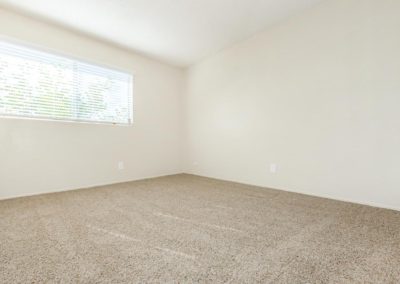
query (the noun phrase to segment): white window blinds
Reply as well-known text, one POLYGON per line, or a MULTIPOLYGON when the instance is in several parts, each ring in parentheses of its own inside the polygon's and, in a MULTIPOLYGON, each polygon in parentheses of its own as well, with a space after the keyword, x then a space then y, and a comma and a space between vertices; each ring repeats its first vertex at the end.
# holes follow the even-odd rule
POLYGON ((126 73, 90 64, 76 60, 36 50, 6 42, 0 40, 0 115, 61 120, 125 124, 132 124, 132 76, 126 73))

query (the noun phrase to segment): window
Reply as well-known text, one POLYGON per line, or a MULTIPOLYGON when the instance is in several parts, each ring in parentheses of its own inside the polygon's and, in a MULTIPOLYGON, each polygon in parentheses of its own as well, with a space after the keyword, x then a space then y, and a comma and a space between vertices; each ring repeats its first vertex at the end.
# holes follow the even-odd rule
POLYGON ((60 120, 94 122, 120 124, 132 124, 132 75, 123 72, 40 51, 2 41, 0 41, 0 115, 6 116, 36 118, 60 120))

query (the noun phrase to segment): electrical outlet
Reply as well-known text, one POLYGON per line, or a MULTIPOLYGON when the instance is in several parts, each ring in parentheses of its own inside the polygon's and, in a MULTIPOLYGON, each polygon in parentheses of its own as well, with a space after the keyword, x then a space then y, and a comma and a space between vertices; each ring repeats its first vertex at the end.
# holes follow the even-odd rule
POLYGON ((274 163, 270 164, 269 168, 270 172, 271 173, 275 174, 275 172, 276 174, 278 169, 277 164, 272 164, 274 163))
POLYGON ((120 170, 124 170, 125 166, 124 167, 124 162, 123 161, 119 161, 118 164, 118 169, 120 170))

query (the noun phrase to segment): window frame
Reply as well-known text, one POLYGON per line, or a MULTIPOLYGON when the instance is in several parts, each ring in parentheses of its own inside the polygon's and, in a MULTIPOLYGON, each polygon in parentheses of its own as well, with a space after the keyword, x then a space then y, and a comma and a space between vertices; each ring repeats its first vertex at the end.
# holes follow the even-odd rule
POLYGON ((129 85, 129 94, 131 103, 131 107, 130 111, 131 115, 129 123, 115 122, 99 121, 80 119, 57 118, 53 117, 41 116, 32 116, 26 115, 10 114, 0 113, 0 119, 19 119, 37 121, 46 121, 53 122, 74 123, 86 124, 103 125, 128 126, 133 126, 134 122, 134 97, 133 92, 135 81, 135 72, 129 70, 103 63, 100 63, 96 60, 87 59, 83 59, 78 56, 72 55, 68 53, 51 48, 45 47, 41 45, 35 44, 6 36, 0 34, 0 42, 8 43, 14 45, 18 45, 24 48, 30 49, 41 52, 71 60, 80 62, 85 64, 94 65, 103 68, 118 72, 121 72, 129 75, 130 80, 129 85))

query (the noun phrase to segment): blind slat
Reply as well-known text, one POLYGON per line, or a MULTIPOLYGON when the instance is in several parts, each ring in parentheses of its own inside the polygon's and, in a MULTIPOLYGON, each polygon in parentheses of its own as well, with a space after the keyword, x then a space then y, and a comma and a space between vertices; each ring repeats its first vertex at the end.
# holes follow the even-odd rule
POLYGON ((126 73, 64 57, 5 42, 0 40, 0 115, 72 120, 129 124, 132 120, 132 76, 126 73))

